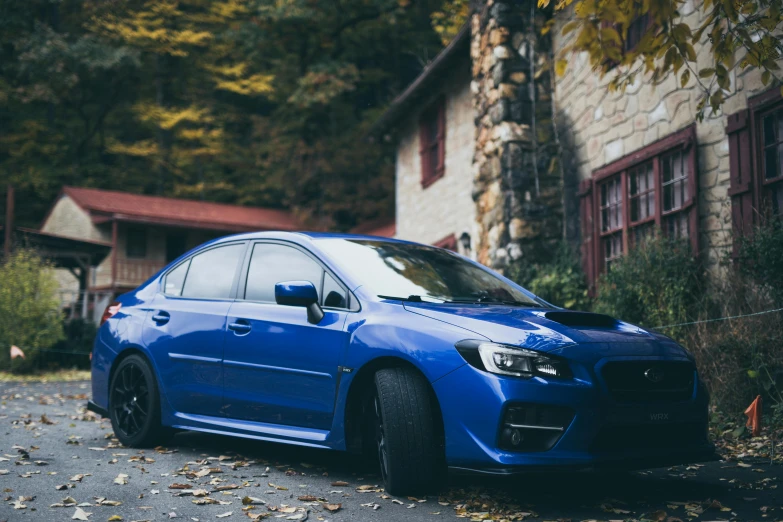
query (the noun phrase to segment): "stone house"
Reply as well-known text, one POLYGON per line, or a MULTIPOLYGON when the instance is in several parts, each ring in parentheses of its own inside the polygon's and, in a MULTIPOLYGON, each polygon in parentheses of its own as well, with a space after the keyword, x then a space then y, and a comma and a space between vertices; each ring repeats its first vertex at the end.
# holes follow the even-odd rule
MULTIPOLYGON (((375 134, 397 140, 396 191, 396 237, 434 243, 448 230, 469 232, 472 257, 501 271, 510 260, 545 260, 555 243, 565 238, 581 248, 583 265, 591 285, 612 262, 656 228, 671 236, 687 238, 714 274, 720 273, 720 260, 732 252, 733 238, 749 231, 763 213, 779 213, 783 203, 783 103, 779 86, 763 87, 757 70, 735 75, 721 112, 696 121, 700 93, 693 78, 682 88, 674 76, 655 86, 642 77, 623 93, 610 93, 607 87, 610 76, 602 80, 591 71, 586 55, 570 54, 566 75, 554 78, 542 66, 570 42, 559 33, 569 14, 559 13, 555 28, 545 38, 539 34, 543 13, 535 8, 535 0, 488 0, 474 2, 471 21, 456 38, 391 106, 376 125, 375 134), (433 104, 445 99, 447 110, 444 130, 446 147, 433 183, 426 165, 430 160, 427 119, 433 104), (461 148, 448 147, 452 138, 461 148)), ((698 26, 707 15, 694 2, 687 2, 683 14, 690 26, 698 26)), ((696 48, 698 60, 706 66, 710 57, 708 45, 696 48)), ((628 46, 635 45, 642 31, 629 31, 628 46)))
POLYGON ((293 215, 285 211, 134 194, 88 188, 64 187, 40 226, 40 233, 104 244, 111 247, 110 253, 96 266, 91 268, 82 284, 66 270, 58 274, 63 291, 73 293, 81 305, 87 302, 92 313, 100 313, 109 299, 116 295, 133 289, 153 275, 171 261, 192 248, 208 240, 233 233, 261 230, 295 230, 303 228, 293 215))

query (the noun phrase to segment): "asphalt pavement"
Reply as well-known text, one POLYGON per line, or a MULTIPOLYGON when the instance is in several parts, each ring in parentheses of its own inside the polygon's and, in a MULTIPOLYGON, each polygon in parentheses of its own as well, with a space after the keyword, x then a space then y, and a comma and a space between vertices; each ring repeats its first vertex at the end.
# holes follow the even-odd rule
POLYGON ((439 494, 418 498, 397 498, 383 493, 377 473, 341 453, 192 432, 177 434, 166 447, 141 451, 120 446, 112 434, 110 423, 84 410, 91 389, 88 382, 64 383, 0 383, 0 487, 3 491, 0 521, 120 521, 166 520, 201 521, 216 520, 435 521, 459 518, 473 520, 652 520, 656 521, 783 520, 783 490, 777 489, 783 476, 783 465, 770 466, 767 460, 744 452, 713 463, 613 474, 574 473, 568 474, 526 475, 512 479, 454 475, 439 494))

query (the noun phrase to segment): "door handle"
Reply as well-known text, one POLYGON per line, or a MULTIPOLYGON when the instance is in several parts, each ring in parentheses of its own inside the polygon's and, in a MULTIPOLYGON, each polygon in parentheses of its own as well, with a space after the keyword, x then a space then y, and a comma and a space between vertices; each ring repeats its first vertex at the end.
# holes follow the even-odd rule
POLYGON ((167 323, 170 319, 170 315, 169 313, 164 311, 161 311, 156 314, 152 316, 152 320, 160 325, 163 324, 167 323))
POLYGON ((251 325, 246 321, 240 319, 235 322, 228 324, 228 328, 238 334, 243 334, 247 333, 251 331, 251 325))

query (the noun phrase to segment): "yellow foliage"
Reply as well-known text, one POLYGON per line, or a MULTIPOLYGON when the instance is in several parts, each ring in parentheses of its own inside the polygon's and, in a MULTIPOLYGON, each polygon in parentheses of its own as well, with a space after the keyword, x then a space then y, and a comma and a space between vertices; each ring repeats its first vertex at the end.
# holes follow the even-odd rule
POLYGON ((142 104, 138 104, 133 108, 141 121, 151 123, 165 130, 170 130, 180 124, 185 123, 203 124, 212 123, 213 118, 209 113, 208 109, 193 106, 182 108, 166 108, 153 104, 146 103, 142 104))
POLYGON ((140 157, 150 157, 155 155, 158 151, 157 143, 153 140, 144 140, 129 144, 126 144, 112 139, 107 142, 106 149, 108 152, 113 154, 140 157))
POLYGON ((273 92, 272 82, 275 76, 260 74, 255 74, 247 78, 232 80, 219 80, 215 83, 217 89, 228 91, 243 95, 251 95, 268 94, 273 92))
POLYGON ((461 28, 467 21, 469 13, 469 0, 444 0, 442 8, 438 11, 432 12, 431 19, 433 28, 440 37, 443 45, 447 45, 457 34, 461 28))

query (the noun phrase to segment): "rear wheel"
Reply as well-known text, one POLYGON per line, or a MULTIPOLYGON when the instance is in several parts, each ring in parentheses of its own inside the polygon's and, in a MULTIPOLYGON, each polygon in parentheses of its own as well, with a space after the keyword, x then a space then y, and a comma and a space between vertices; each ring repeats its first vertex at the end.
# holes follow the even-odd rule
POLYGON ((131 355, 120 362, 111 380, 109 406, 111 423, 114 433, 123 445, 131 447, 149 447, 164 443, 172 435, 173 430, 162 426, 159 393, 154 373, 145 359, 137 355, 131 355))
POLYGON ((437 489, 439 480, 442 476, 439 469, 442 459, 438 458, 438 438, 434 421, 434 410, 428 383, 424 377, 413 369, 403 368, 391 368, 378 371, 375 376, 376 391, 372 406, 375 440, 380 468, 386 491, 394 495, 406 495, 417 494, 437 489))

